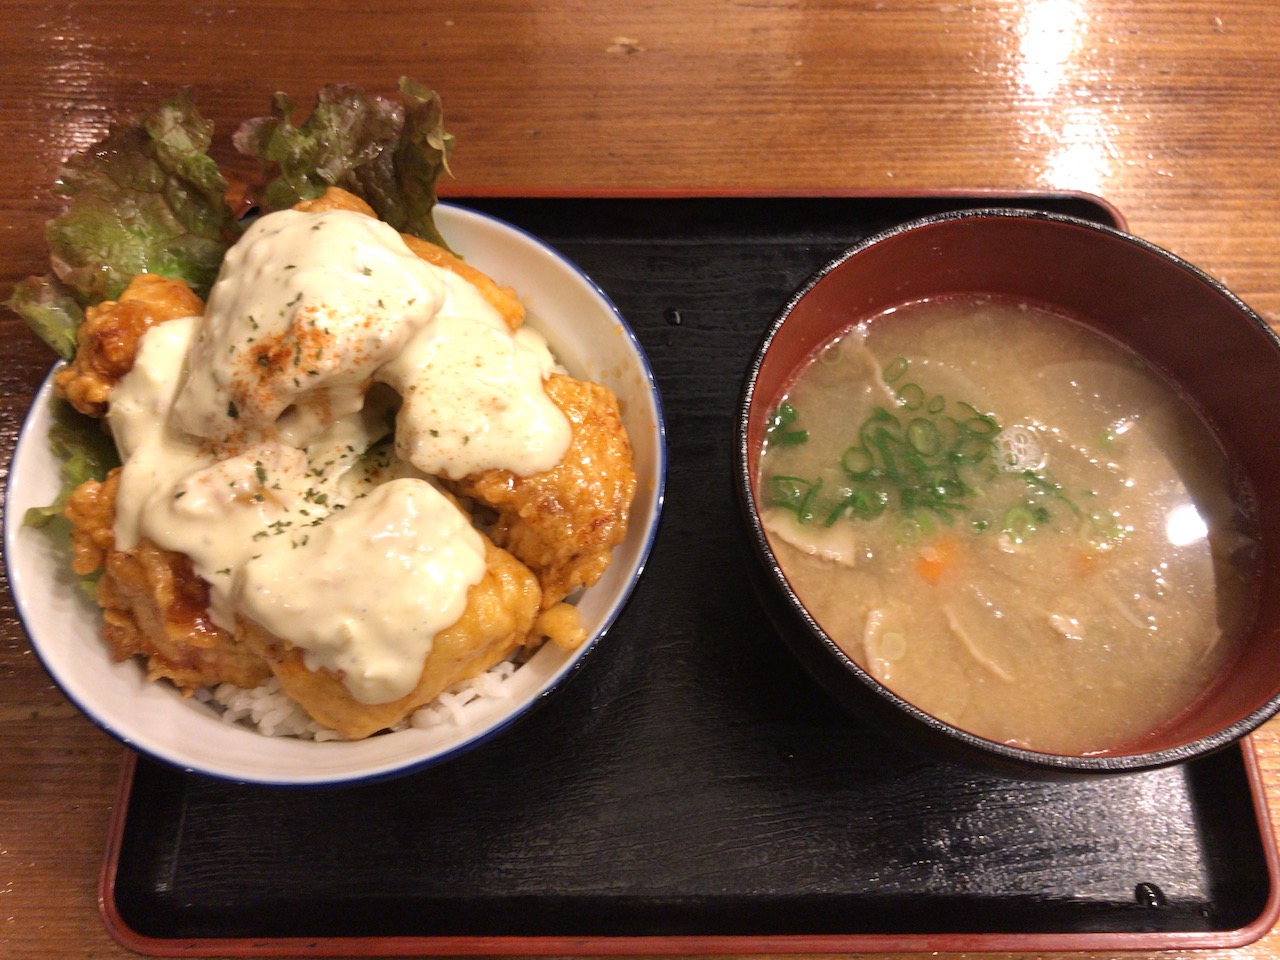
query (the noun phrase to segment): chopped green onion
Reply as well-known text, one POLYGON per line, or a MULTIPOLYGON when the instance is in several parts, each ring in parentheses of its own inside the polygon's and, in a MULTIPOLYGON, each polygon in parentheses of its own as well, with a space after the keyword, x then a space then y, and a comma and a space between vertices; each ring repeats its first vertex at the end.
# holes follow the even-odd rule
POLYGON ((910 362, 904 357, 899 356, 888 365, 883 372, 883 378, 886 383, 892 383, 901 377, 907 371, 910 362))
POLYGON ((1037 516, 1027 505, 1019 505, 1009 509, 1004 515, 1002 529, 1015 543, 1021 544, 1032 534, 1037 530, 1038 523, 1037 516))
POLYGON ((789 428, 798 418, 798 413, 792 405, 784 402, 778 407, 773 415, 769 420, 766 430, 766 436, 769 441, 785 445, 797 445, 807 442, 809 433, 805 430, 793 430, 789 428))
POLYGON ((778 507, 795 512, 799 523, 809 523, 814 517, 813 502, 822 485, 822 479, 813 480, 792 476, 773 476, 767 480, 766 505, 778 507))
POLYGON ((849 479, 859 481, 872 479, 874 475, 875 459, 863 446, 849 446, 841 457, 841 465, 849 479))
MULTIPOLYGON (((1021 476, 1029 489, 1018 495, 1020 500, 997 521, 986 507, 967 523, 975 535, 987 530, 1002 530, 1019 543, 1053 520, 1052 503, 1061 501, 1087 525, 1086 535, 1111 542, 1124 534, 1114 518, 1101 511, 1084 512, 1048 474, 1032 471, 1013 472, 1001 465, 997 441, 1003 431, 996 417, 965 401, 951 401, 942 393, 929 393, 917 382, 903 381, 911 363, 900 355, 883 368, 883 378, 891 387, 898 403, 874 406, 857 426, 855 439, 842 451, 838 465, 840 479, 824 488, 824 477, 768 476, 764 496, 766 504, 793 512, 800 523, 820 522, 829 527, 843 519, 874 520, 892 509, 898 514, 898 539, 912 543, 955 521, 982 500, 978 497, 1002 476, 1021 476)), ((795 427, 800 415, 792 403, 780 403, 766 424, 768 442, 784 447, 809 440, 809 431, 795 427)))
POLYGON ((901 405, 912 411, 920 409, 925 403, 925 392, 917 383, 907 383, 897 390, 897 397, 901 405))
POLYGON ((942 433, 932 420, 917 417, 911 421, 907 429, 907 438, 913 450, 925 457, 932 457, 940 451, 942 446, 942 433))

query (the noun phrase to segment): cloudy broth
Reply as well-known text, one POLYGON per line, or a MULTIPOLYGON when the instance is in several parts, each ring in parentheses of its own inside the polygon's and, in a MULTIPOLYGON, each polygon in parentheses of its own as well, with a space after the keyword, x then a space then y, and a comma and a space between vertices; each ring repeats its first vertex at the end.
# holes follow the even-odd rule
POLYGON ((775 407, 761 462, 761 509, 772 547, 795 592, 833 640, 880 682, 927 712, 985 738, 1047 752, 1095 753, 1124 748, 1175 717, 1205 691, 1230 657, 1253 610, 1252 520, 1243 513, 1231 464, 1202 420, 1167 383, 1124 348, 1072 321, 1025 304, 966 298, 909 304, 845 331, 817 352, 775 407))

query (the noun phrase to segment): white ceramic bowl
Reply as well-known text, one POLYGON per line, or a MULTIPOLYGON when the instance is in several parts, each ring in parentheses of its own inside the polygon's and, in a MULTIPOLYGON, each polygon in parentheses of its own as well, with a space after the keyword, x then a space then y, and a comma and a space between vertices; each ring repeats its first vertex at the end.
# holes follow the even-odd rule
POLYGON ((262 735, 249 728, 224 722, 209 705, 182 696, 167 683, 148 683, 138 661, 114 662, 100 636, 101 614, 68 573, 66 556, 43 531, 22 525, 26 509, 51 503, 59 490, 58 465, 47 443, 53 400, 50 378, 41 386, 19 437, 10 470, 4 522, 6 564, 17 609, 37 656, 60 688, 89 718, 130 747, 184 770, 241 782, 291 786, 338 785, 388 778, 443 761, 501 732, 572 673, 621 613, 651 550, 662 505, 666 468, 665 437, 660 399, 649 365, 634 335, 611 302, 573 263, 525 232, 492 217, 443 203, 437 209, 437 225, 452 247, 471 264, 517 290, 527 309, 527 321, 546 336, 559 361, 575 376, 603 383, 616 392, 633 446, 638 481, 629 530, 603 579, 583 593, 578 605, 589 639, 572 653, 548 643, 505 683, 509 696, 473 702, 462 721, 385 734, 354 742, 320 742, 262 735))

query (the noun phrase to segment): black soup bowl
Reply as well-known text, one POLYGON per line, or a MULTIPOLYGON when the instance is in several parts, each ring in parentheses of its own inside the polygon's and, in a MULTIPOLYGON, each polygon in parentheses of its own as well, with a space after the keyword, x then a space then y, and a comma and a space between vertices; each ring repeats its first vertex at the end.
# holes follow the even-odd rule
POLYGON ((1205 273, 1171 253, 1122 231, 1060 214, 1000 208, 932 215, 885 231, 856 245, 806 281, 779 310, 760 342, 746 375, 736 427, 735 485, 754 553, 760 598, 785 643, 822 688, 861 719, 923 751, 1017 776, 1060 778, 1136 772, 1188 761, 1224 748, 1248 734, 1280 710, 1280 401, 1280 339, 1256 313, 1205 273), (762 521, 761 458, 771 416, 798 372, 824 343, 853 324, 916 301, 971 295, 1027 301, 1074 319, 1133 350, 1191 402, 1230 456, 1241 488, 1255 500, 1257 600, 1238 650, 1201 696, 1171 720, 1120 747, 1076 755, 1039 751, 978 736, 928 713, 879 682, 834 642, 798 597, 768 539, 762 521))

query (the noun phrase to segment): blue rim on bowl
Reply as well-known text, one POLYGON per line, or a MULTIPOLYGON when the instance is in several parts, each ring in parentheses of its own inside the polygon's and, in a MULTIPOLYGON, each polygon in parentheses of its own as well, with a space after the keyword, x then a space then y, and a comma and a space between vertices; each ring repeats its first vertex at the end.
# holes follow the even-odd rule
POLYGON ((54 398, 51 375, 42 385, 19 435, 7 481, 4 532, 5 560, 16 608, 37 657, 63 693, 100 728, 132 748, 178 769, 236 782, 274 786, 321 787, 372 782, 406 774, 450 759, 501 734, 578 670, 623 611, 651 553, 664 503, 667 460, 664 414, 654 374, 634 332, 602 290, 566 257, 522 230, 495 217, 445 203, 436 208, 439 228, 468 262, 518 291, 527 308, 529 322, 546 334, 554 353, 574 375, 606 383, 617 393, 634 452, 638 481, 627 539, 615 549, 612 564, 600 582, 584 591, 578 604, 590 637, 573 652, 546 645, 511 677, 511 695, 481 708, 464 726, 405 730, 352 742, 316 742, 266 735, 221 721, 209 706, 184 699, 170 684, 147 683, 139 663, 114 663, 100 635, 100 613, 68 572, 66 554, 39 530, 22 525, 26 509, 51 503, 59 489, 58 464, 47 441, 54 398), (561 316, 578 319, 562 325, 554 321, 561 316))

